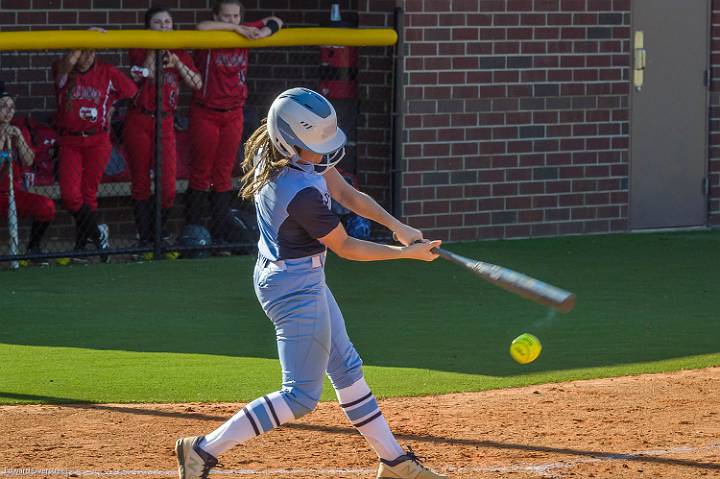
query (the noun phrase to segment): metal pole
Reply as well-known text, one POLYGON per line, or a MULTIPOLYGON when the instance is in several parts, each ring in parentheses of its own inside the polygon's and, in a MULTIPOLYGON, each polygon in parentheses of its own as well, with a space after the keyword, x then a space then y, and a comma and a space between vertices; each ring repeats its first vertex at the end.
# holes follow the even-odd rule
MULTIPOLYGON (((10 146, 7 151, 0 152, 0 166, 4 160, 8 162, 8 213, 9 247, 9 253, 12 257, 16 257, 19 253, 19 243, 16 205, 14 191, 13 163, 12 147, 10 146)), ((19 264, 16 258, 10 262, 11 269, 19 269, 19 264)))
POLYGON ((396 7, 394 12, 395 26, 398 36, 398 41, 395 46, 394 63, 394 80, 392 114, 392 127, 391 132, 392 138, 391 181, 390 187, 391 215, 398 217, 402 216, 402 197, 403 147, 403 123, 404 83, 403 79, 404 73, 403 61, 404 57, 404 10, 400 7, 396 7))
POLYGON ((164 68, 162 54, 163 50, 155 50, 155 75, 154 73, 156 91, 155 96, 156 103, 155 108, 155 147, 154 155, 155 159, 154 182, 154 232, 154 259, 157 260, 161 259, 162 247, 162 160, 163 153, 162 144, 162 129, 164 117, 163 108, 163 98, 164 68))

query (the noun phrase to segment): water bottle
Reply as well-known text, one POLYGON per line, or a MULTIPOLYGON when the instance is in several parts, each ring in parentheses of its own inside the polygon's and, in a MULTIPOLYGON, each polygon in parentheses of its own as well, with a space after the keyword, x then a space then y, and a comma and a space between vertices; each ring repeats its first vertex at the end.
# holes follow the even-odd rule
POLYGON ((131 73, 146 78, 148 77, 150 73, 149 69, 144 67, 138 66, 132 66, 131 69, 131 73))
POLYGON ((341 16, 339 3, 333 3, 331 6, 331 19, 330 17, 331 22, 339 22, 342 20, 341 16))

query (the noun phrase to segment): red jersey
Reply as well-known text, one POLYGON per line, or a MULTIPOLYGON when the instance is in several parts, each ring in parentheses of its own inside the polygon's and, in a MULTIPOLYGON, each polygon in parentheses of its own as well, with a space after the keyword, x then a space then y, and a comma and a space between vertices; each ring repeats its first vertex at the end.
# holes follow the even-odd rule
MULTIPOLYGON (((247 97, 247 89, 246 80, 248 64, 248 49, 244 48, 227 49, 201 50, 195 52, 195 63, 203 76, 203 88, 195 91, 193 95, 194 102, 212 108, 227 110, 238 108, 243 106, 247 97)), ((261 28, 266 25, 261 21, 242 24, 250 27, 261 28)))
POLYGON ((60 61, 53 63, 53 73, 57 103, 56 126, 60 132, 67 131, 71 132, 104 131, 109 128, 109 116, 112 105, 118 100, 133 97, 137 92, 137 88, 133 82, 117 68, 96 59, 92 66, 84 74, 74 69, 69 74, 61 75, 59 71, 60 61))
MULTIPOLYGON (((21 189, 24 190, 22 177, 24 168, 22 165, 18 152, 18 148, 16 144, 13 144, 13 148, 10 154, 13 161, 13 182, 15 190, 21 189)), ((9 184, 8 179, 8 172, 7 165, 4 158, 2 160, 2 165, 0 168, 0 193, 7 193, 9 184)), ((18 126, 28 146, 32 149, 32 142, 29 130, 23 126, 18 126)))
MULTIPOLYGON (((183 81, 181 74, 176 68, 164 68, 163 99, 163 111, 168 112, 174 112, 177 107, 180 89, 180 85, 183 81)), ((153 78, 142 78, 138 81, 139 93, 135 100, 135 106, 150 112, 155 112, 155 83, 153 78)), ((143 66, 149 50, 139 49, 133 49, 129 51, 129 59, 132 66, 143 66)), ((192 71, 197 73, 198 71, 191 57, 187 51, 183 50, 170 50, 170 52, 175 54, 182 63, 192 71)))

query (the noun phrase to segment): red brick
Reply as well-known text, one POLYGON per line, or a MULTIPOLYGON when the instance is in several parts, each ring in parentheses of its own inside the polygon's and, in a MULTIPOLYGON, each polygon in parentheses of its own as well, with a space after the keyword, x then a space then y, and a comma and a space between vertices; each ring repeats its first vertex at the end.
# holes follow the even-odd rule
POLYGON ((532 196, 515 196, 517 197, 505 198, 505 205, 507 209, 527 209, 532 207, 532 196))
POLYGON ((512 196, 518 194, 518 183, 498 183, 492 185, 492 192, 493 196, 512 196))
POLYGON ((546 24, 546 14, 532 13, 534 14, 525 14, 521 15, 521 22, 520 20, 521 25, 531 26, 544 25, 546 24))
POLYGON ((78 24, 78 13, 74 11, 58 11, 56 12, 48 12, 48 24, 78 24))
POLYGON ((580 207, 576 208, 571 208, 571 218, 574 220, 581 220, 592 219, 596 218, 597 212, 596 208, 588 207, 580 207))
POLYGON ((533 7, 534 11, 557 11, 559 8, 559 0, 534 0, 533 7))
POLYGON ((561 5, 560 7, 562 11, 585 11, 586 7, 586 0, 561 0, 561 5))
POLYGON ((560 208, 556 209, 549 209, 545 210, 545 217, 544 215, 546 221, 565 221, 570 219, 570 209, 566 208, 560 208))
POLYGON ((524 153, 531 152, 533 147, 532 141, 528 140, 524 140, 522 141, 512 141, 508 142, 508 146, 507 151, 509 153, 524 153))
POLYGON ((536 237, 543 236, 554 236, 558 234, 558 228, 563 224, 551 223, 541 223, 539 224, 533 224, 531 230, 531 235, 536 237))
POLYGON ((17 23, 21 25, 31 25, 35 26, 40 25, 45 25, 47 22, 47 12, 17 12, 17 23))
POLYGON ((424 201, 422 209, 423 209, 423 214, 427 215, 430 214, 438 214, 449 213, 450 202, 446 200, 440 200, 438 201, 424 201))
POLYGON ((471 185, 463 185, 463 196, 467 198, 468 197, 486 197, 490 195, 491 189, 490 185, 486 184, 475 184, 471 185))
POLYGON ((458 185, 458 186, 452 185, 454 186, 440 186, 436 188, 436 199, 442 199, 463 198, 463 186, 458 185))
POLYGON ((588 0, 588 9, 592 11, 612 11, 613 7, 612 6, 612 0, 588 0))
POLYGON ((0 4, 0 8, 5 10, 28 9, 32 9, 32 3, 27 0, 3 0, 0 4))
POLYGON ((505 0, 483 0, 479 2, 479 10, 486 12, 501 12, 505 11, 505 0))
MULTIPOLYGON (((523 27, 521 28, 511 28, 507 30, 507 40, 529 40, 533 38, 533 28, 527 28, 523 27)), ((523 25, 527 25, 524 22, 523 25)))
POLYGON ((437 216, 436 222, 436 226, 442 228, 448 228, 455 227, 463 225, 463 214, 448 214, 446 215, 441 215, 437 216))
POLYGON ((419 201, 424 200, 433 199, 435 195, 434 188, 432 187, 421 187, 417 188, 408 188, 407 193, 407 201, 419 201))

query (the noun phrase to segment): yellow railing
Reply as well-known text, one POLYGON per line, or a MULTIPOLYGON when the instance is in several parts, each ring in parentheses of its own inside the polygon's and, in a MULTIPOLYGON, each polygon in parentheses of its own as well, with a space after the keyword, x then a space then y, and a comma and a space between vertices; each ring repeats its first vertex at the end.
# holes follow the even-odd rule
POLYGON ((74 49, 119 49, 132 48, 155 49, 185 48, 189 49, 232 48, 240 47, 255 48, 328 45, 351 46, 389 46, 397 43, 397 33, 391 29, 308 28, 287 28, 270 37, 257 40, 249 40, 235 33, 230 32, 184 31, 160 32, 148 30, 115 30, 104 33, 85 30, 62 30, 10 32, 0 32, 0 51, 20 51, 74 49))

